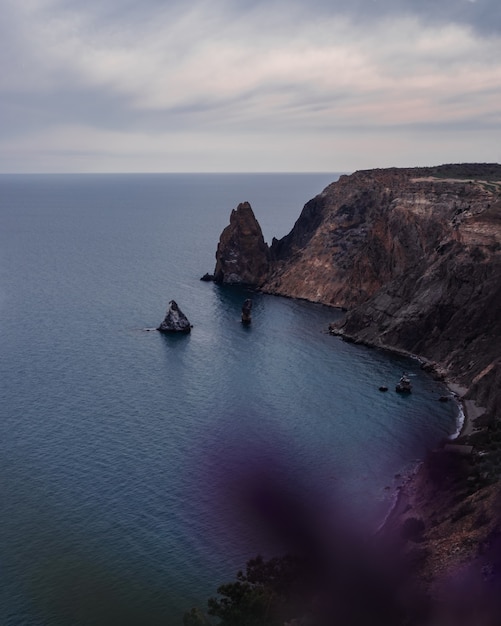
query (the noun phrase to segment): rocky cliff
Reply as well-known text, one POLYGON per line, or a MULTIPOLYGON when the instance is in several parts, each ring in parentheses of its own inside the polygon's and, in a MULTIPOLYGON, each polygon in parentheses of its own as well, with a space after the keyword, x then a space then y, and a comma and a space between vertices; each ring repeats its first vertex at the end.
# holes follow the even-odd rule
MULTIPOLYGON (((469 602, 477 616, 486 611, 482 624, 498 624, 501 593, 501 491, 498 480, 501 475, 501 164, 458 164, 429 168, 383 169, 357 172, 339 179, 306 204, 292 231, 281 240, 274 239, 269 250, 261 252, 260 271, 248 282, 267 293, 310 300, 346 309, 345 318, 331 330, 348 339, 417 355, 436 372, 465 389, 465 396, 486 409, 484 417, 476 422, 477 429, 461 442, 473 445, 473 453, 466 457, 444 450, 433 452, 404 491, 403 505, 392 521, 392 527, 419 528, 419 536, 404 537, 414 567, 432 591, 453 575, 469 587, 466 594, 460 590, 451 606, 462 607, 461 599, 469 602)), ((236 246, 231 255, 246 255, 252 249, 236 246)), ((438 623, 472 623, 464 610, 465 621, 443 621, 438 623)), ((242 266, 251 262, 238 258, 242 266)))
MULTIPOLYGON (((465 396, 487 410, 474 431, 460 442, 473 445, 473 454, 466 458, 456 457, 445 449, 432 452, 406 489, 407 505, 399 517, 400 523, 419 520, 425 530, 417 542, 409 541, 406 550, 416 557, 416 568, 432 596, 443 593, 442 585, 457 584, 458 577, 468 581, 468 593, 454 593, 451 606, 460 606, 458 599, 469 603, 468 609, 478 616, 484 611, 480 624, 497 624, 501 586, 501 490, 499 484, 501 466, 501 165, 464 165, 425 169, 360 172, 340 182, 345 188, 344 198, 335 199, 322 224, 315 229, 308 246, 330 236, 338 244, 339 224, 343 227, 344 214, 364 214, 363 219, 352 221, 347 232, 356 243, 342 252, 335 250, 335 264, 342 263, 341 271, 333 270, 328 301, 349 308, 345 319, 333 331, 372 345, 407 351, 435 363, 435 369, 465 389, 465 396), (342 272, 348 289, 338 288, 342 272)), ((308 264, 309 250, 295 252, 299 262, 308 264)), ((327 204, 335 198, 330 187, 325 192, 327 204)), ((326 250, 319 255, 326 267, 329 257, 326 250)), ((270 276, 270 285, 275 288, 276 276, 270 276)))
POLYGON ((449 377, 470 389, 492 412, 501 410, 499 393, 501 344, 501 165, 466 164, 439 167, 359 171, 332 184, 305 206, 291 233, 271 246, 272 264, 262 289, 269 293, 302 298, 348 309, 348 313, 337 331, 373 345, 407 351, 438 363, 449 377))
POLYGON ((304 298, 346 308, 348 313, 334 331, 355 340, 415 354, 430 361, 449 379, 466 388, 466 396, 487 409, 481 424, 463 443, 473 444, 474 454, 465 458, 440 450, 431 453, 413 480, 405 487, 404 506, 395 519, 404 527, 408 520, 422 524, 422 536, 407 541, 405 548, 431 595, 460 576, 469 583, 468 594, 453 594, 452 606, 459 606, 458 599, 467 600, 477 615, 487 610, 483 624, 497 623, 501 575, 501 492, 498 480, 501 470, 501 165, 477 165, 362 171, 340 179, 307 204, 290 235, 272 244, 272 267, 263 289, 271 293, 304 298))
POLYGON ((229 226, 222 233, 217 251, 214 281, 224 283, 243 283, 273 294, 304 299, 346 309, 347 313, 342 325, 332 330, 365 343, 412 353, 437 364, 446 376, 461 385, 493 414, 501 410, 501 164, 460 164, 425 168, 396 168, 359 171, 349 176, 343 176, 306 204, 291 232, 268 248, 249 203, 240 204, 231 214, 229 226))

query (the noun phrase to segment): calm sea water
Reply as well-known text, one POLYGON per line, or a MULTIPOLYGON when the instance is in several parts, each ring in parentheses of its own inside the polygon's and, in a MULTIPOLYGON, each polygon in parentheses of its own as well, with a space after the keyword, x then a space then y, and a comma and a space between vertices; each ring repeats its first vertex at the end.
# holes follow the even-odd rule
POLYGON ((241 306, 248 292, 199 281, 201 275, 214 269, 216 244, 232 210, 240 201, 249 200, 268 240, 288 233, 305 202, 338 177, 333 174, 274 175, 164 175, 0 176, 0 507, 0 623, 11 626, 95 624, 181 624, 182 612, 196 605, 205 607, 207 597, 257 553, 269 555, 290 549, 269 531, 268 519, 251 506, 262 495, 279 501, 285 493, 324 511, 339 497, 345 510, 374 523, 388 507, 395 474, 409 470, 435 443, 455 430, 456 409, 436 401, 444 390, 422 373, 415 362, 340 341, 324 332, 338 312, 318 305, 255 294, 252 327, 240 325, 241 306), (175 299, 195 327, 190 336, 170 337, 143 330, 160 324, 170 299, 175 299), (414 394, 405 398, 391 391, 404 368, 413 376, 414 394), (382 383, 391 388, 385 395, 377 390, 382 383))

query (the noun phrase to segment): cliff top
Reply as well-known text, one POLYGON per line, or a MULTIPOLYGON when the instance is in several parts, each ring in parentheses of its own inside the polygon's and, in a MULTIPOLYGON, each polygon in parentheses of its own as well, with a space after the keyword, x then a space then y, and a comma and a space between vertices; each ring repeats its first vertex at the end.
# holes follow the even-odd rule
POLYGON ((354 173, 356 175, 366 175, 377 176, 379 174, 403 174, 412 177, 425 178, 430 177, 436 179, 451 179, 464 181, 469 180, 480 180, 501 182, 501 164, 493 163, 463 163, 459 164, 445 164, 437 166, 402 168, 393 167, 389 168, 380 168, 365 170, 359 170, 354 173))

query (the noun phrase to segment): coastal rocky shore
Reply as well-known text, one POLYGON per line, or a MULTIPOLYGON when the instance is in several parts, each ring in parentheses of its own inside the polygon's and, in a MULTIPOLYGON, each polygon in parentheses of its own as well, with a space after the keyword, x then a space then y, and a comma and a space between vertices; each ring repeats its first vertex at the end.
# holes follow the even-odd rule
POLYGON ((413 524, 406 520, 413 519, 419 532, 405 534, 404 549, 415 555, 414 566, 429 592, 437 593, 451 576, 468 575, 480 595, 494 581, 501 582, 501 490, 498 483, 501 467, 501 164, 455 164, 434 167, 374 169, 343 176, 307 203, 289 234, 267 246, 249 203, 238 206, 218 245, 214 281, 227 284, 241 283, 270 294, 303 299, 345 309, 347 314, 329 330, 342 338, 419 357, 424 368, 449 384, 450 392, 462 402, 466 420, 459 438, 430 453, 414 476, 402 488, 400 500, 388 525, 394 531, 413 524))

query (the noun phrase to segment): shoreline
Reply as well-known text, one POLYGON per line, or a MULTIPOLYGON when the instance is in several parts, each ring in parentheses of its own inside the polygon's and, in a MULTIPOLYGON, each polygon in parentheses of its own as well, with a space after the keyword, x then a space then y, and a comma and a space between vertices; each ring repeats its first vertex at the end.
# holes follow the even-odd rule
POLYGON ((409 493, 409 488, 417 475, 424 461, 422 460, 417 463, 413 469, 408 472, 401 484, 397 486, 393 494, 391 504, 384 518, 377 528, 374 534, 376 536, 384 533, 391 529, 400 525, 400 517, 412 508, 411 501, 411 496, 409 493))
MULTIPOLYGON (((417 488, 414 484, 421 468, 424 463, 422 459, 406 477, 402 484, 397 487, 394 493, 394 497, 390 507, 384 519, 376 530, 375 535, 396 530, 405 521, 403 517, 407 512, 412 511, 415 515, 415 497, 417 488)), ((466 437, 479 430, 476 426, 476 420, 486 413, 486 409, 477 405, 474 400, 469 400, 464 398, 468 390, 456 383, 444 379, 444 383, 452 395, 457 405, 459 413, 456 432, 450 435, 451 444, 446 444, 451 452, 460 452, 465 446, 453 442, 459 438, 466 437)), ((418 359, 422 362, 420 358, 414 355, 407 355, 418 359)))
POLYGON ((447 381, 446 385, 451 392, 458 405, 463 417, 462 424, 458 425, 458 434, 454 438, 466 437, 474 433, 478 428, 475 421, 486 413, 486 409, 476 404, 474 400, 464 398, 468 390, 467 389, 451 381, 447 381))
MULTIPOLYGON (((331 325, 328 330, 329 334, 340 337, 344 341, 382 350, 416 360, 421 364, 421 368, 437 381, 442 382, 451 395, 451 401, 455 402, 458 412, 455 431, 448 436, 448 441, 445 445, 450 452, 458 454, 471 453, 471 446, 455 442, 472 434, 480 429, 476 425, 476 420, 486 413, 486 408, 477 405, 475 401, 465 397, 469 389, 448 378, 446 370, 441 365, 421 356, 409 352, 405 350, 375 343, 350 335, 345 334, 342 329, 331 325)), ((426 460, 422 459, 416 465, 407 475, 401 484, 395 489, 391 503, 385 516, 374 532, 374 536, 378 536, 388 532, 397 532, 405 520, 405 514, 416 515, 417 479, 426 460)))
POLYGON ((468 389, 456 383, 447 377, 447 371, 439 364, 429 360, 425 357, 415 354, 403 349, 373 342, 359 338, 355 335, 346 334, 341 327, 337 327, 335 323, 330 325, 328 331, 331 335, 340 337, 343 341, 378 349, 389 352, 396 355, 404 356, 417 361, 421 364, 421 368, 428 373, 436 380, 443 383, 451 394, 458 407, 459 415, 458 413, 456 431, 448 437, 452 441, 464 436, 468 436, 474 432, 476 419, 482 416, 487 411, 483 407, 479 407, 474 400, 467 400, 463 397, 467 394, 468 389))
POLYGON ((478 428, 475 421, 486 413, 486 409, 476 404, 474 400, 464 398, 469 389, 461 385, 448 378, 447 371, 438 363, 431 361, 425 357, 415 354, 403 349, 361 339, 355 335, 346 334, 341 327, 336 327, 335 323, 329 326, 329 334, 340 337, 344 341, 382 350, 401 356, 405 356, 418 361, 421 365, 422 369, 427 372, 436 380, 443 383, 452 396, 458 407, 459 414, 458 414, 456 431, 450 435, 449 439, 452 441, 473 434, 478 428))

